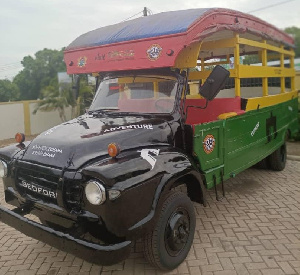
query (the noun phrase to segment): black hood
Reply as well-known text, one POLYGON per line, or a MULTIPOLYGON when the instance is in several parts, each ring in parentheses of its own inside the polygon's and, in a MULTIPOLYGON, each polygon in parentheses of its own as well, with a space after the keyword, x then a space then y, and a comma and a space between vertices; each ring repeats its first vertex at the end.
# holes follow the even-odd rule
POLYGON ((122 150, 124 150, 154 145, 172 143, 171 129, 166 121, 160 118, 149 118, 133 116, 95 116, 87 114, 52 128, 42 133, 31 142, 22 159, 26 161, 29 161, 61 168, 68 167, 71 169, 77 169, 83 165, 88 161, 103 156, 108 155, 107 150, 108 145, 113 142, 118 144, 122 150))

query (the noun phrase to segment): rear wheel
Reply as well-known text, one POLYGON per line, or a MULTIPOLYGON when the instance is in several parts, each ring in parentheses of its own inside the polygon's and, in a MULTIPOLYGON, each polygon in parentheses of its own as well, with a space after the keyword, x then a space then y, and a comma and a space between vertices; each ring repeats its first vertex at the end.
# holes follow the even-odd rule
POLYGON ((286 150, 286 144, 285 142, 282 146, 272 153, 269 157, 269 164, 271 169, 277 171, 281 171, 285 168, 286 162, 287 151, 286 150))
POLYGON ((147 234, 144 239, 144 250, 145 258, 152 264, 160 269, 169 270, 176 268, 179 264, 183 262, 187 255, 193 242, 196 220, 193 205, 189 198, 184 193, 177 191, 171 191, 164 201, 160 213, 158 220, 152 232, 147 234))
POLYGON ((262 169, 269 169, 269 166, 268 157, 265 158, 261 160, 261 161, 254 165, 255 168, 262 169))

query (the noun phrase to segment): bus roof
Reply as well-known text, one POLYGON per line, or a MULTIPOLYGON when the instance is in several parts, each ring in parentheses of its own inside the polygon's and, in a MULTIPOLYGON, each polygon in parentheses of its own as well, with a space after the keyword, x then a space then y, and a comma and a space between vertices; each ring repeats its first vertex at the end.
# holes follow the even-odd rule
POLYGON ((173 67, 180 51, 194 43, 203 41, 214 34, 223 32, 222 39, 225 33, 233 32, 243 34, 247 33, 258 37, 258 39, 264 39, 290 46, 293 44, 293 38, 287 34, 268 23, 251 15, 232 10, 219 8, 210 8, 208 9, 194 9, 165 12, 145 17, 143 17, 96 29, 80 36, 73 41, 65 50, 65 60, 67 67, 67 72, 72 74, 111 71, 143 69, 166 67, 173 67))

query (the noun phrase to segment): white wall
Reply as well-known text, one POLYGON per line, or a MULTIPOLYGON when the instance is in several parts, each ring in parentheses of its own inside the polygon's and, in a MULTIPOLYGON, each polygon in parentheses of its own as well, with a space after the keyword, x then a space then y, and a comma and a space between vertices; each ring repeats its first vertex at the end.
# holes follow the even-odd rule
MULTIPOLYGON (((46 112, 38 111, 35 115, 33 114, 32 113, 35 108, 37 102, 33 102, 29 104, 30 114, 31 134, 33 135, 38 134, 54 126, 62 123, 61 119, 60 119, 58 111, 54 111, 46 112)), ((71 120, 71 108, 69 107, 70 108, 66 108, 65 112, 67 120, 71 120)))
POLYGON ((24 120, 24 116, 23 103, 10 103, 2 104, 1 102, 0 107, 0 140, 2 139, 6 139, 14 137, 17 132, 23 132, 25 131, 24 120))
MULTIPOLYGON (((58 111, 44 112, 38 111, 34 116, 32 113, 38 101, 22 101, 16 102, 0 103, 0 140, 6 139, 13 138, 17 132, 21 132, 27 135, 33 135, 38 134, 62 122, 59 116, 58 111), (29 104, 29 108, 25 108, 27 104, 29 104)), ((65 109, 67 120, 71 120, 71 108, 65 109)))

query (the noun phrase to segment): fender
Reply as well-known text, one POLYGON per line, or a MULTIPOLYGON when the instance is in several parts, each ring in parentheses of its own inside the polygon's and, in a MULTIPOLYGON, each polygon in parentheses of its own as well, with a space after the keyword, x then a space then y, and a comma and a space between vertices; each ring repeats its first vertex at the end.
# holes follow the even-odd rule
POLYGON ((25 142, 20 144, 17 144, 19 143, 11 145, 1 148, 0 149, 0 159, 2 159, 6 161, 6 162, 10 162, 13 158, 16 158, 21 151, 25 150, 30 143, 30 141, 25 142))
POLYGON ((150 225, 152 221, 160 200, 167 192, 179 182, 189 178, 196 187, 188 188, 188 195, 193 190, 198 190, 200 194, 191 194, 191 198, 196 201, 205 204, 205 190, 201 180, 201 176, 193 162, 181 151, 176 148, 168 146, 155 146, 157 147, 138 148, 126 152, 122 152, 117 158, 109 158, 93 164, 82 169, 81 173, 87 180, 90 178, 96 178, 103 182, 107 189, 108 194, 110 190, 116 190, 120 191, 120 196, 114 200, 107 199, 103 205, 97 206, 92 205, 85 201, 85 209, 101 217, 107 228, 110 231, 118 236, 133 236, 140 235, 138 231, 145 231, 150 225))

